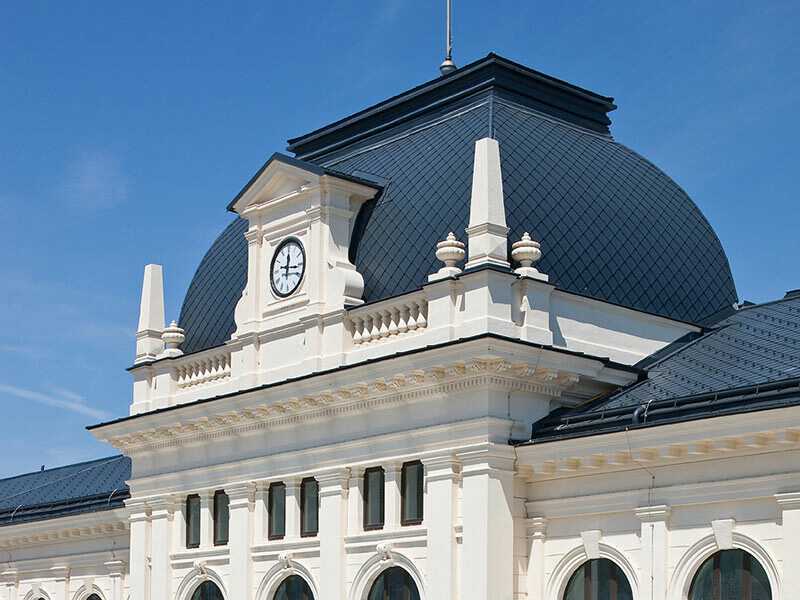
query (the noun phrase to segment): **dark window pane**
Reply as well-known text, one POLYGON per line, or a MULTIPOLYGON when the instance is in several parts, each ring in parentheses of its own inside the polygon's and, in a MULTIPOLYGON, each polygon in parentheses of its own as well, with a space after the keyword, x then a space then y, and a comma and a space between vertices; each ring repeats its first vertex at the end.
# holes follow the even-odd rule
POLYGON ((196 548, 200 546, 200 497, 197 495, 189 495, 186 500, 186 511, 185 515, 186 527, 186 544, 187 548, 196 548))
POLYGON ((633 597, 629 582, 621 569, 614 563, 607 559, 593 559, 582 564, 571 577, 567 585, 564 595, 563 600, 584 600, 588 598, 600 600, 632 600, 633 597))
POLYGON ((278 588, 274 596, 274 600, 313 600, 313 595, 309 585, 303 578, 297 575, 292 575, 283 581, 278 588))
POLYGON ((224 600, 221 592, 217 586, 212 582, 206 581, 199 586, 192 595, 191 600, 224 600))
POLYGON ((415 583, 409 573, 400 567, 392 567, 381 573, 375 581, 370 589, 368 596, 368 600, 419 600, 420 598, 418 590, 415 583))
POLYGON ((378 529, 383 527, 384 523, 384 484, 385 480, 384 475, 384 471, 381 467, 366 469, 364 476, 364 529, 378 529))
POLYGON ((318 530, 318 511, 319 507, 318 496, 318 484, 316 480, 312 478, 305 478, 301 484, 301 536, 312 536, 317 534, 318 530))
POLYGON ((401 478, 401 523, 405 525, 422 523, 423 517, 423 499, 424 469, 421 462, 417 461, 403 464, 401 478))
POLYGON ((229 500, 227 494, 223 491, 217 491, 214 495, 214 545, 221 545, 227 544, 229 539, 229 500))
POLYGON ((268 522, 268 539, 282 539, 285 535, 285 485, 282 483, 272 483, 269 488, 269 492, 268 511, 269 515, 268 522))
POLYGON ((689 596, 689 600, 772 600, 771 590, 766 572, 756 558, 741 549, 719 551, 706 560, 697 571, 691 585, 689 596))

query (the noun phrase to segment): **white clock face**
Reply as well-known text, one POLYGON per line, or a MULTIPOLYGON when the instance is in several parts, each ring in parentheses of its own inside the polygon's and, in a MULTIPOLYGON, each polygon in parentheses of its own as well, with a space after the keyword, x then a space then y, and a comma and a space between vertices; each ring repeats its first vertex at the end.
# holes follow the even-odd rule
POLYGON ((283 297, 291 295, 298 287, 303 277, 305 266, 305 254, 302 246, 298 240, 290 239, 281 243, 274 255, 271 270, 271 286, 276 295, 283 297))

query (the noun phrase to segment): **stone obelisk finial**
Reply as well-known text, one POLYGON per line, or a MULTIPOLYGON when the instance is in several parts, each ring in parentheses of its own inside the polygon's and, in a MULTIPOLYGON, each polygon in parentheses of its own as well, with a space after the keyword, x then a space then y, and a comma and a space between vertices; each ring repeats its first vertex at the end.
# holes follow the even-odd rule
POLYGON ((145 268, 141 300, 139 322, 136 337, 136 358, 134 364, 155 359, 164 349, 164 343, 162 339, 162 332, 165 327, 165 320, 163 286, 162 266, 154 264, 149 264, 145 268))
POLYGON ((499 147, 497 140, 490 138, 482 138, 475 143, 474 165, 471 196, 469 225, 466 230, 468 237, 468 260, 464 268, 468 269, 483 265, 494 265, 506 268, 510 267, 507 254, 507 237, 509 229, 506 225, 499 147))

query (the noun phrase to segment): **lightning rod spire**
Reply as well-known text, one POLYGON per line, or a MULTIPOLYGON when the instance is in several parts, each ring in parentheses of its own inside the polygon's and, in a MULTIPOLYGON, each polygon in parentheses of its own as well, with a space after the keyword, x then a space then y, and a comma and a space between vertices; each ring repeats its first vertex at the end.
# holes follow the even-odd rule
POLYGON ((442 75, 446 75, 456 70, 456 66, 452 59, 452 44, 451 21, 451 0, 447 0, 446 38, 446 55, 445 59, 440 66, 440 71, 442 75))

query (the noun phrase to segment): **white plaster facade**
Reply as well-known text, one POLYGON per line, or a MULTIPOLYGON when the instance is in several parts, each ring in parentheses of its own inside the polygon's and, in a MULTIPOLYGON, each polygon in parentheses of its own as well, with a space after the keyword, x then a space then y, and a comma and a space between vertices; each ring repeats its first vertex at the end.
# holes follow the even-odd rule
POLYGON ((629 580, 635 600, 683 600, 698 566, 718 549, 741 548, 753 555, 768 573, 773 600, 796 598, 800 583, 800 408, 783 408, 523 446, 509 446, 509 438, 528 439, 531 424, 558 406, 572 406, 636 380, 633 364, 698 327, 561 291, 528 266, 515 273, 494 268, 507 261, 503 197, 497 141, 486 139, 477 143, 467 252, 470 271, 450 266, 417 291, 369 305, 359 305, 361 278, 346 256, 356 210, 377 188, 274 159, 235 202, 234 209, 248 221, 249 279, 236 311, 237 330, 226 345, 187 356, 166 350, 160 336, 165 327, 160 267, 146 268, 130 417, 92 428, 94 434, 132 458, 131 496, 124 509, 5 527, 0 532, 0 548, 13 550, 0 590, 2 600, 85 600, 91 592, 106 600, 188 600, 201 581, 211 580, 230 600, 269 600, 290 573, 303 577, 319 600, 365 600, 375 578, 390 565, 405 568, 425 600, 560 600, 571 575, 586 559, 609 558, 629 580), (308 264, 298 292, 284 299, 272 293, 267 278, 272 252, 289 235, 303 242, 308 264), (425 467, 423 523, 405 526, 400 523, 400 468, 415 459, 425 467), (385 521, 382 530, 363 529, 363 472, 377 465, 385 471, 385 521), (300 536, 299 484, 307 476, 319 482, 319 533, 308 538, 300 536), (286 534, 282 540, 267 537, 267 489, 277 480, 286 484, 286 534), (230 542, 213 545, 212 495, 224 489, 230 500, 230 542), (201 496, 201 535, 199 548, 186 549, 186 496, 201 496))

